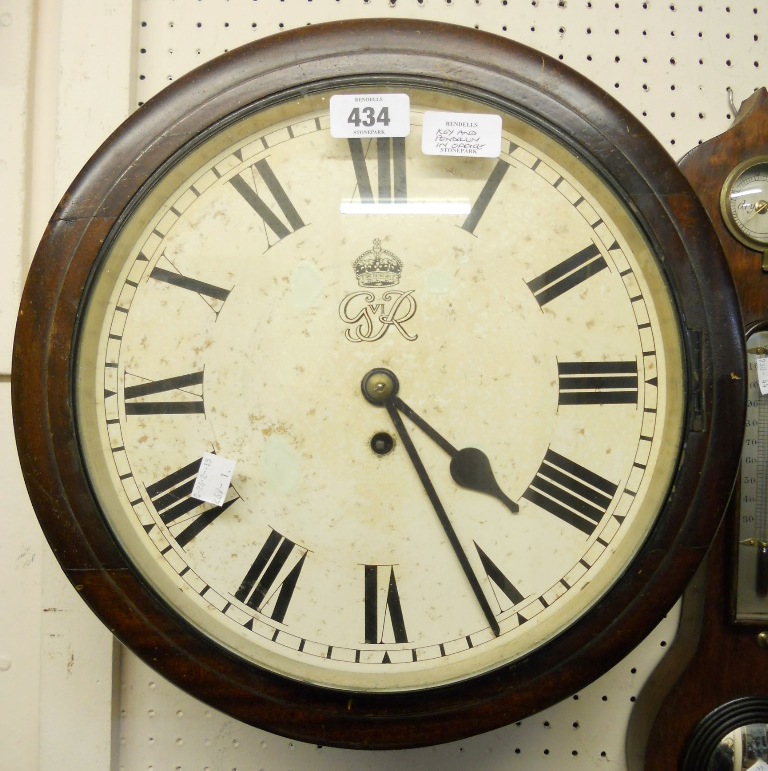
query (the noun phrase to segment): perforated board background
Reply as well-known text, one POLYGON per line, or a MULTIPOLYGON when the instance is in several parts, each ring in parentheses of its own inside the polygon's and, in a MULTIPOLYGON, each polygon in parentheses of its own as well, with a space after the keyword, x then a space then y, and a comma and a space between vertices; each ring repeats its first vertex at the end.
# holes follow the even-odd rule
POLYGON ((0 299, 0 372, 3 463, 0 472, 0 494, 9 524, 0 546, 0 768, 22 769, 208 769, 212 771, 295 769, 522 769, 628 769, 624 748, 626 729, 637 694, 674 637, 679 612, 673 612, 635 652, 592 686, 524 722, 459 743, 418 750, 384 753, 342 751, 291 742, 236 722, 183 694, 113 642, 64 581, 37 528, 21 482, 11 437, 8 378, 11 337, 20 281, 54 203, 95 147, 131 110, 191 68, 245 42, 286 29, 332 19, 364 17, 415 17, 463 24, 510 37, 562 60, 607 90, 646 124, 674 157, 729 127, 736 106, 768 79, 768 1, 645 0, 234 0, 105 0, 96 3, 67 0, 0 0, 0 95, 11 119, 0 121, 0 193, 9 226, 2 231, 0 299))

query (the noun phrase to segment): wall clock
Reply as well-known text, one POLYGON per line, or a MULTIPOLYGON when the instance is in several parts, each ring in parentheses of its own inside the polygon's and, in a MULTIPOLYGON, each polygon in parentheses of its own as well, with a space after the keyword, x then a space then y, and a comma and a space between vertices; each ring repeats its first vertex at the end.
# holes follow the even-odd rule
POLYGON ((238 719, 302 740, 349 747, 400 748, 455 739, 509 723, 563 698, 603 672, 640 641, 676 599, 711 541, 736 473, 743 408, 743 350, 735 291, 708 219, 674 163, 631 115, 584 79, 537 52, 487 34, 433 23, 381 21, 310 27, 236 50, 181 79, 130 118, 84 168, 52 218, 32 267, 18 321, 13 378, 14 415, 22 465, 35 509, 62 568, 104 623, 137 654, 176 684, 238 719))

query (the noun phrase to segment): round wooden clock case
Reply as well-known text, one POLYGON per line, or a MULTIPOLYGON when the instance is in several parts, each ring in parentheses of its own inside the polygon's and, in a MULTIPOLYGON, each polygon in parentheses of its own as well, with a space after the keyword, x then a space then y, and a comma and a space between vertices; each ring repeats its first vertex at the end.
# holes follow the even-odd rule
POLYGON ((730 493, 740 450, 744 355, 734 288, 707 216, 674 163, 635 119, 585 79, 534 50, 472 30, 411 20, 325 24, 270 38, 231 52, 177 81, 126 121, 83 169, 51 219, 30 272, 19 315, 12 384, 15 427, 22 467, 35 510, 61 567, 97 615, 135 653, 180 687, 240 720, 301 740, 347 747, 400 748, 447 741, 505 725, 564 698, 607 670, 642 639, 676 600, 710 543, 730 493), (330 125, 330 97, 356 95, 368 106, 394 94, 408 96, 407 135, 389 136, 389 112, 361 113, 348 113, 357 135, 335 138, 330 125), (445 153, 421 150, 428 121, 447 112, 462 133, 445 153), (212 502, 197 497, 203 459, 235 464, 212 502), (488 116, 499 116, 501 151, 485 158, 467 132, 488 116))

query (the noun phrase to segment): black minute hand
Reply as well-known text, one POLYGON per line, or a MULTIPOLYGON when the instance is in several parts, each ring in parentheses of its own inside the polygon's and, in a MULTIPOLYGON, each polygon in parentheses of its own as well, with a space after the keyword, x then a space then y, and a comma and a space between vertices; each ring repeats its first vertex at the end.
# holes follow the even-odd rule
POLYGON ((384 404, 390 417, 442 526, 447 538, 457 557, 464 573, 495 637, 500 634, 500 627, 479 583, 462 546, 415 447, 392 400, 386 400, 384 404))

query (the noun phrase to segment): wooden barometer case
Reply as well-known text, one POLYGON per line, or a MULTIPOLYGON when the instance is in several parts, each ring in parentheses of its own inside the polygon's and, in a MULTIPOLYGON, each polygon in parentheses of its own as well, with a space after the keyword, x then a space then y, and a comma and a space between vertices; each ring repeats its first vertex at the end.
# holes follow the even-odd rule
POLYGON ((15 427, 24 474, 38 517, 62 568, 95 613, 135 653, 178 686, 237 719, 302 741, 356 748, 402 748, 453 740, 508 724, 564 698, 606 671, 646 635, 681 594, 714 536, 737 471, 745 404, 744 344, 736 294, 715 233, 693 190, 669 156, 630 114, 584 78, 537 51, 473 30, 417 21, 357 21, 303 28, 232 51, 179 80, 131 116, 88 162, 53 215, 32 266, 19 314, 12 383, 15 427))
POLYGON ((638 766, 655 771, 694 771, 724 768, 750 768, 759 760, 768 759, 764 748, 751 747, 750 735, 768 723, 768 430, 768 395, 763 367, 768 363, 768 259, 768 93, 763 87, 742 103, 732 128, 689 152, 679 164, 710 215, 732 272, 742 311, 747 361, 746 418, 741 465, 730 505, 709 557, 684 596, 682 625, 675 644, 639 698, 629 736, 629 758, 645 758, 638 766), (740 732, 735 749, 724 741, 734 731, 754 725, 756 730, 740 732))

